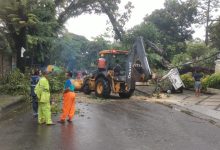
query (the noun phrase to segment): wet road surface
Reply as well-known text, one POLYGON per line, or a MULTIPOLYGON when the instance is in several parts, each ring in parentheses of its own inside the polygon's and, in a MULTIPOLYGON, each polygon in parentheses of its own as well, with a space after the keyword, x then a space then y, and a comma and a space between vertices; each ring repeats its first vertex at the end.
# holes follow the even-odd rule
MULTIPOLYGON (((21 112, 10 118, 0 122, 0 150, 220 150, 220 128, 200 119, 192 117, 159 104, 154 104, 143 101, 139 101, 132 99, 134 100, 117 100, 100 103, 90 103, 84 102, 76 103, 80 113, 76 115, 73 124, 63 124, 65 125, 57 124, 55 126, 37 125, 37 121, 31 115, 31 110, 21 112)), ((53 117, 54 122, 58 120, 58 115, 53 117)))

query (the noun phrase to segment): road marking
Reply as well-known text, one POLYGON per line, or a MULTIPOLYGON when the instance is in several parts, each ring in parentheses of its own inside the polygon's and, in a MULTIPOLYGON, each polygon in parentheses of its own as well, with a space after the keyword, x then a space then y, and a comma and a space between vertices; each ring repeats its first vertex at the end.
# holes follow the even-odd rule
POLYGON ((194 104, 197 105, 198 105, 202 102, 211 97, 212 96, 207 96, 209 97, 206 97, 194 104))

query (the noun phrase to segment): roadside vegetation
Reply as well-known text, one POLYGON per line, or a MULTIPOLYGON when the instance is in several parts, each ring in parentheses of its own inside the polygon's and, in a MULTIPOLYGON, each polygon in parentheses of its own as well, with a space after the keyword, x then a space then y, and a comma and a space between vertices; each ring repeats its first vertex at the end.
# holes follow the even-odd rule
MULTIPOLYGON (((11 95, 15 96, 17 95, 21 95, 25 97, 26 102, 31 102, 32 100, 31 96, 30 95, 30 85, 31 87, 30 78, 30 72, 27 72, 23 74, 19 69, 15 69, 7 75, 0 79, 0 93, 3 95, 11 95)), ((61 73, 50 74, 49 76, 49 80, 51 96, 52 111, 53 113, 57 113, 61 111, 60 106, 62 99, 62 95, 63 87, 65 79, 65 75, 62 71, 61 73)))
POLYGON ((15 95, 23 95, 27 97, 30 95, 30 79, 27 74, 25 74, 21 73, 19 69, 14 69, 13 71, 6 76, 1 79, 0 93, 2 94, 15 95))
MULTIPOLYGON (((72 71, 77 70, 86 70, 90 71, 94 70, 99 51, 106 49, 114 49, 127 50, 131 49, 135 39, 138 35, 144 38, 146 51, 150 66, 156 72, 161 72, 161 76, 165 74, 170 68, 177 67, 182 75, 182 78, 187 88, 192 86, 193 81, 191 75, 185 73, 194 71, 191 69, 199 66, 204 74, 203 85, 204 88, 210 87, 219 88, 219 74, 213 74, 216 56, 220 49, 220 15, 215 15, 215 11, 219 10, 220 0, 188 0, 184 1, 172 0, 165 0, 164 8, 158 9, 149 14, 145 14, 145 17, 141 23, 129 29, 125 29, 125 24, 129 20, 132 13, 133 6, 131 2, 126 3, 124 11, 119 10, 120 0, 108 1, 110 0, 87 0, 83 1, 71 0, 57 0, 53 1, 49 0, 8 0, 6 1, 0 0, 0 52, 11 56, 16 54, 17 58, 17 66, 20 72, 16 69, 10 73, 1 80, 1 89, 2 93, 13 94, 21 94, 28 95, 29 91, 29 76, 25 73, 25 67, 34 67, 39 64, 45 66, 49 64, 55 64, 72 71), (102 14, 106 14, 109 20, 106 32, 90 41, 83 36, 70 33, 66 30, 65 25, 66 21, 72 17, 77 17, 85 13, 102 14), (205 26, 205 38, 193 39, 194 27, 205 26), (21 47, 27 49, 24 53, 24 58, 21 58, 21 47), (114 42, 106 39, 114 38, 114 42)), ((52 92, 59 93, 62 89, 63 79, 62 75, 57 75, 50 78, 52 92)))
MULTIPOLYGON (((202 88, 203 92, 206 92, 207 90, 207 88, 213 88, 220 89, 220 73, 213 73, 215 74, 208 75, 204 74, 204 75, 201 81, 202 81, 202 88)), ((183 75, 181 75, 182 82, 183 81, 185 86, 187 89, 191 89, 194 88, 194 80, 192 76, 192 73, 191 72, 183 75)))

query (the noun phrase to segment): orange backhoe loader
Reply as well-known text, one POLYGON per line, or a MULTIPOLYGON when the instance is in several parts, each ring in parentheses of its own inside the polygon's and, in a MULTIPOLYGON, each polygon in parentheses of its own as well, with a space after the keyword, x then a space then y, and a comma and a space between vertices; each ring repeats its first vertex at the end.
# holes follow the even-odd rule
POLYGON ((144 46, 142 37, 138 37, 135 42, 133 46, 132 50, 128 51, 118 50, 104 50, 99 53, 100 57, 98 60, 98 67, 96 71, 90 75, 86 76, 83 81, 81 89, 85 94, 89 94, 94 91, 96 96, 99 97, 107 98, 110 96, 111 92, 115 94, 119 94, 120 98, 129 98, 133 93, 135 89, 135 82, 145 82, 151 79, 151 70, 149 66, 147 57, 144 46))

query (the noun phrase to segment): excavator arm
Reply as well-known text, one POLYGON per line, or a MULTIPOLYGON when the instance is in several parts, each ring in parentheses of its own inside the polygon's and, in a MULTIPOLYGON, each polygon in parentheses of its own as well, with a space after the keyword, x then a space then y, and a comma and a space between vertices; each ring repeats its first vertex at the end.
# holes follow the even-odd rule
POLYGON ((147 55, 145 51, 145 49, 142 37, 137 37, 132 49, 129 53, 128 58, 126 65, 126 81, 128 89, 128 90, 135 89, 135 82, 144 82, 150 79, 152 75, 150 67, 148 62, 147 55))

